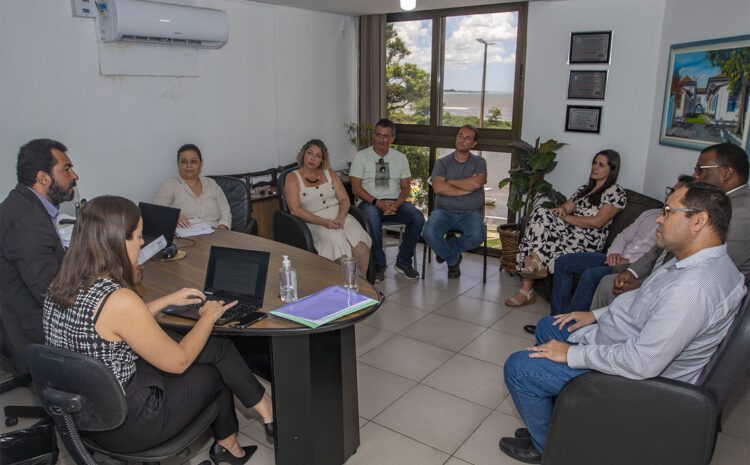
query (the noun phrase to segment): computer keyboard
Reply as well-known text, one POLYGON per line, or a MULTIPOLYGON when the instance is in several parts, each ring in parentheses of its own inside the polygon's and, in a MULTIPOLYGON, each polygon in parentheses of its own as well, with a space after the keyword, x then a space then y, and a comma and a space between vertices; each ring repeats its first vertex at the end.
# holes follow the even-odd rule
MULTIPOLYGON (((238 302, 235 306, 229 309, 217 320, 216 325, 222 325, 231 321, 237 320, 252 312, 257 311, 258 307, 253 305, 240 302, 238 302)), ((203 306, 205 302, 200 302, 202 303, 188 305, 191 307, 198 309, 203 306)), ((207 299, 210 300, 220 300, 218 299, 207 299)))

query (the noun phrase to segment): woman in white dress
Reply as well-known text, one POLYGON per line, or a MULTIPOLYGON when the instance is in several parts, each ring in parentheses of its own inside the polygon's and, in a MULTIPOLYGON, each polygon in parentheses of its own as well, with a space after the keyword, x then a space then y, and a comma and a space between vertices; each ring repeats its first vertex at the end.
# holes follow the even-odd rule
POLYGON ((368 269, 371 239, 355 218, 348 214, 350 203, 346 190, 338 177, 328 164, 328 150, 322 141, 314 139, 304 144, 298 155, 299 169, 287 174, 284 187, 284 195, 290 212, 307 223, 311 232, 315 247, 319 255, 334 261, 346 257, 354 257, 358 259, 360 269, 363 273, 368 269))

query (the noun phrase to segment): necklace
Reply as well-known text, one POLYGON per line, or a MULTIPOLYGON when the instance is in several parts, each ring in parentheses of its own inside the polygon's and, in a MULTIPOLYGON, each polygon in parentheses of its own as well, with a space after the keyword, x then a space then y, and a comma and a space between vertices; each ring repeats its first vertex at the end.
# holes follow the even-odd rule
POLYGON ((308 179, 307 174, 304 173, 304 169, 302 172, 302 174, 305 180, 306 181, 311 184, 314 184, 320 181, 320 175, 318 175, 318 177, 314 179, 309 178, 308 179))

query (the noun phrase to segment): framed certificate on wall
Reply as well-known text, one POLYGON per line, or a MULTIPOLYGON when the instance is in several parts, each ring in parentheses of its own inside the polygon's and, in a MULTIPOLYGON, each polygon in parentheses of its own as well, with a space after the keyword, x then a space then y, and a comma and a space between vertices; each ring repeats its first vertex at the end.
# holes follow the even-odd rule
POLYGON ((565 130, 569 132, 600 133, 600 127, 602 110, 602 106, 584 106, 568 105, 566 113, 565 130))
POLYGON ((612 31, 599 31, 597 32, 577 32, 571 33, 569 56, 569 64, 607 64, 610 62, 612 35, 612 31))
POLYGON ((567 99, 603 100, 605 95, 607 76, 607 70, 597 71, 583 71, 571 70, 569 74, 569 82, 567 99))

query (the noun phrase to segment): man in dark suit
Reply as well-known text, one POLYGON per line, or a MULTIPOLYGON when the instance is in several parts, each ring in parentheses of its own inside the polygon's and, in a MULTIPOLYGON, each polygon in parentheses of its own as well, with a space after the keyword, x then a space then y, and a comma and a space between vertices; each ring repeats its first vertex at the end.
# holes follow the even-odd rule
POLYGON ((42 326, 42 307, 45 294, 63 259, 64 249, 55 225, 59 204, 72 199, 78 177, 66 152, 67 148, 59 142, 48 139, 36 139, 22 146, 19 152, 17 166, 17 185, 0 205, 0 332, 2 349, 11 357, 15 370, 20 373, 28 373, 24 350, 28 344, 45 342, 42 326))

